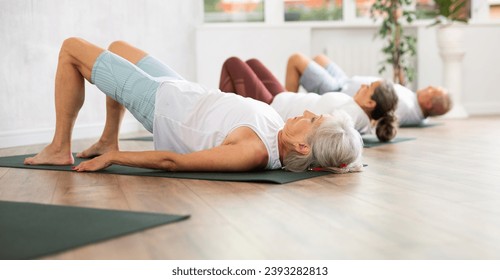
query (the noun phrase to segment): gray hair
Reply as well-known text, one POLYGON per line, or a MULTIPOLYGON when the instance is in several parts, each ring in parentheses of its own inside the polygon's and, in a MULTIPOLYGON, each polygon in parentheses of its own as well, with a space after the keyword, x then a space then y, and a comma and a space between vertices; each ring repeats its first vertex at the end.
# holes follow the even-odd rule
POLYGON ((310 146, 310 152, 305 155, 295 152, 288 154, 284 160, 284 168, 290 171, 299 172, 307 170, 311 168, 320 167, 326 170, 336 173, 343 173, 353 171, 360 171, 361 168, 358 162, 361 156, 363 147, 363 141, 359 132, 355 129, 351 118, 343 111, 337 111, 332 114, 334 118, 326 118, 321 125, 308 135, 307 141, 310 146))

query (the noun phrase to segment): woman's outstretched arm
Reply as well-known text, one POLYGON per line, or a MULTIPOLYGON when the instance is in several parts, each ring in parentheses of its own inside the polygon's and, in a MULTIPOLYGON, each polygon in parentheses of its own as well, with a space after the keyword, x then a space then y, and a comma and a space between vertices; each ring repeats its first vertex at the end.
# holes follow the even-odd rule
POLYGON ((84 162, 73 168, 76 171, 95 171, 103 169, 114 164, 125 165, 127 166, 174 171, 246 171, 265 168, 268 160, 268 155, 266 147, 257 135, 249 128, 244 127, 239 129, 242 137, 230 142, 211 149, 185 154, 181 154, 168 151, 157 151, 123 152, 115 151, 107 153, 93 159, 84 162))

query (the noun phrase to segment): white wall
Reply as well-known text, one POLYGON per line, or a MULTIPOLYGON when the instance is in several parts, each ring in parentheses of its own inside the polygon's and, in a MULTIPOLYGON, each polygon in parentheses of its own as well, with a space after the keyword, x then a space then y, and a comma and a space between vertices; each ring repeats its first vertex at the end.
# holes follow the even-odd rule
POLYGON ((464 58, 464 104, 469 112, 474 114, 489 113, 500 113, 500 91, 499 87, 500 79, 500 25, 492 26, 487 25, 485 26, 468 26, 466 36, 466 46, 467 52, 464 58))
MULTIPOLYGON (((5 147, 51 141, 55 121, 53 93, 54 89, 54 79, 60 45, 65 38, 75 36, 84 38, 104 48, 114 40, 125 40, 153 54, 170 65, 186 78, 195 80, 195 27, 201 22, 203 13, 202 1, 194 0, 84 0, 0 0, 0 88, 0 147, 5 147)), ((104 95, 92 85, 88 84, 86 102, 82 109, 73 134, 78 138, 98 136, 103 126, 105 113, 104 95)), ((127 115, 121 132, 136 131, 142 128, 131 115, 127 115)))
POLYGON ((257 58, 262 61, 279 80, 283 82, 285 77, 285 68, 288 58, 292 53, 297 52, 310 53, 310 41, 302 38, 310 38, 310 29, 306 27, 268 26, 264 28, 259 25, 251 25, 229 24, 227 25, 205 25, 197 30, 196 52, 197 56, 197 78, 199 82, 207 86, 217 88, 219 80, 221 68, 224 61, 231 56, 237 56, 244 60, 252 58, 257 58))

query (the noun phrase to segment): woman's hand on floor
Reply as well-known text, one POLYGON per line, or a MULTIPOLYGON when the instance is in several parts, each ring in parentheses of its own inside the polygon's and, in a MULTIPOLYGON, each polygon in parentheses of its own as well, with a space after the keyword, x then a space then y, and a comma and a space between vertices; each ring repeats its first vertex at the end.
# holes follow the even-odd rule
POLYGON ((107 168, 108 167, 112 165, 110 160, 110 154, 113 152, 110 152, 94 158, 90 160, 85 161, 76 166, 75 166, 71 168, 75 171, 81 172, 86 171, 96 171, 107 168))

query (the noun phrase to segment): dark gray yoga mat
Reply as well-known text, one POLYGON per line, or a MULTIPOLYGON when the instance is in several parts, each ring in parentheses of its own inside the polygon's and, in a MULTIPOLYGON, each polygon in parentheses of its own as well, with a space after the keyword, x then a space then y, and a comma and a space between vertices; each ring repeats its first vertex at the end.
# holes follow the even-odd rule
MULTIPOLYGON (((136 176, 146 176, 171 178, 190 179, 225 181, 252 182, 263 182, 281 184, 287 183, 300 180, 307 179, 329 174, 332 173, 319 171, 297 172, 291 172, 283 170, 274 170, 247 172, 172 172, 116 165, 113 165, 105 169, 97 172, 107 174, 131 175, 136 176)), ((0 157, 0 167, 6 167, 31 169, 66 171, 74 172, 70 166, 32 165, 23 165, 24 159, 34 155, 21 155, 5 157, 0 157)), ((85 159, 75 158, 75 166, 85 159)))
POLYGON ((425 128, 437 126, 443 125, 443 123, 435 122, 425 122, 423 123, 416 124, 410 125, 402 125, 399 127, 404 128, 425 128))
POLYGON ((386 142, 380 142, 376 136, 372 135, 363 135, 362 137, 363 139, 365 149, 366 148, 376 147, 384 145, 397 143, 407 141, 414 140, 417 138, 407 137, 396 137, 390 141, 386 142))
POLYGON ((126 141, 153 141, 153 136, 143 136, 141 137, 137 137, 123 138, 119 140, 126 141))
POLYGON ((47 205, 43 204, 0 201, 0 259, 6 260, 33 259, 92 243, 101 241, 162 225, 187 219, 190 215, 176 215, 153 213, 109 210, 64 206, 47 205))

